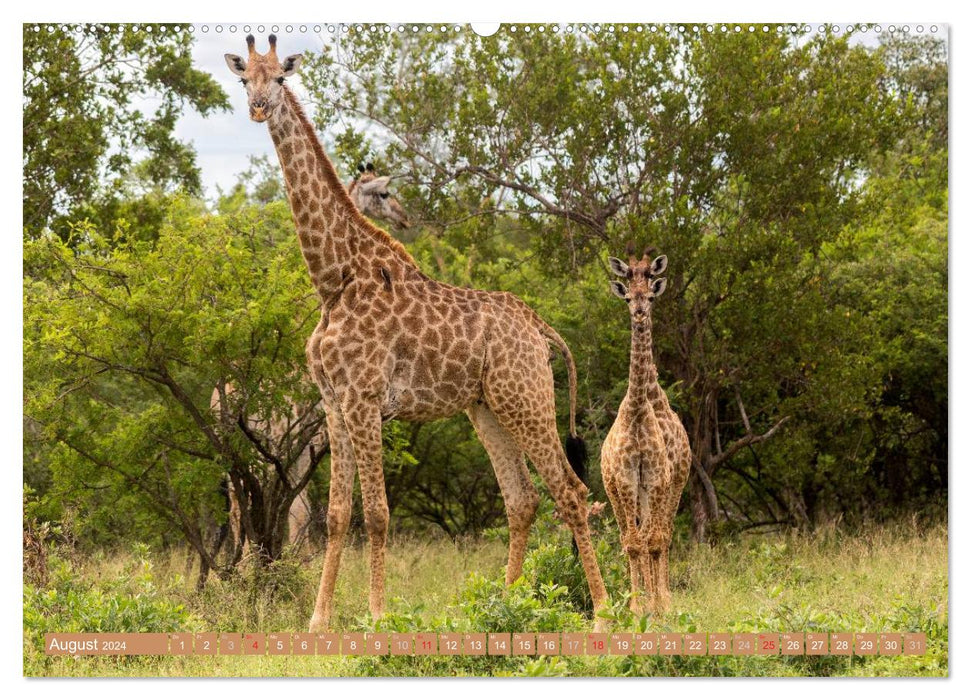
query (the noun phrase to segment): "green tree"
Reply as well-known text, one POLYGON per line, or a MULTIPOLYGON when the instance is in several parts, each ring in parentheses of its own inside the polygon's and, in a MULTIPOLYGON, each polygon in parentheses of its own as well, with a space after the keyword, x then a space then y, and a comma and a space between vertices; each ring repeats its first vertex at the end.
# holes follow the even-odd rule
POLYGON ((893 98, 899 125, 892 148, 875 154, 865 190, 869 213, 859 225, 848 228, 828 253, 837 266, 835 282, 841 302, 865 319, 872 327, 872 356, 880 374, 878 391, 868 428, 872 436, 872 483, 867 486, 871 499, 893 508, 934 506, 947 491, 948 479, 948 255, 948 116, 947 53, 945 41, 929 36, 906 37, 885 36, 878 51, 889 69, 882 88, 893 98))
MULTIPOLYGON (((469 34, 359 34, 308 59, 303 78, 318 106, 319 125, 342 164, 373 160, 395 178, 396 194, 419 225, 406 241, 422 268, 448 283, 515 292, 562 333, 578 361, 581 425, 595 455, 626 389, 629 314, 608 291, 605 256, 620 253, 628 239, 670 255, 669 289, 655 309, 655 355, 672 403, 688 429, 695 459, 685 510, 699 539, 729 528, 807 524, 846 513, 883 516, 947 494, 947 95, 945 54, 940 42, 893 39, 874 51, 830 35, 797 37, 759 27, 737 33, 614 31, 504 32, 488 39, 469 34)), ((320 422, 319 393, 307 380, 303 347, 320 311, 295 242, 277 165, 262 158, 208 211, 156 181, 148 160, 127 169, 110 197, 86 196, 62 210, 83 223, 38 233, 25 244, 25 481, 40 493, 45 513, 77 514, 70 526, 95 545, 132 537, 187 540, 210 566, 218 565, 206 524, 225 517, 219 491, 227 476, 243 493, 250 538, 270 562, 282 547, 280 526, 297 485, 269 477, 297 456, 320 422), (303 430, 276 444, 249 427, 291 410, 293 402, 310 407, 303 430), (233 385, 231 411, 220 419, 209 410, 212 388, 229 382, 233 385)), ((495 524, 503 515, 492 470, 467 421, 457 419, 426 427, 391 424, 384 429, 389 506, 409 526, 432 524, 453 535, 495 524)), ((554 361, 562 424, 568 403, 564 367, 554 361)))
POLYGON ((96 199, 111 201, 119 188, 123 188, 133 162, 141 156, 138 178, 151 187, 165 189, 181 187, 197 194, 201 185, 193 148, 173 137, 177 119, 187 106, 204 115, 228 107, 228 98, 210 75, 193 67, 190 52, 193 40, 187 25, 161 24, 128 25, 110 24, 61 25, 55 24, 24 24, 23 29, 23 139, 23 219, 26 232, 33 237, 62 217, 55 227, 66 235, 68 218, 77 218, 75 209, 96 199), (154 105, 154 112, 146 112, 146 105, 154 105))
POLYGON ((207 537, 208 524, 227 517, 220 489, 228 477, 239 494, 244 528, 264 564, 280 556, 289 506, 326 454, 317 442, 323 421, 318 392, 306 376, 304 342, 319 318, 319 307, 292 235, 289 211, 285 204, 243 208, 227 216, 211 215, 189 200, 176 200, 167 210, 164 224, 153 241, 129 237, 123 225, 108 235, 82 223, 67 242, 50 232, 24 244, 25 414, 39 447, 33 451, 51 473, 48 496, 79 515, 73 524, 86 541, 97 544, 128 537, 167 541, 173 534, 186 540, 203 558, 202 581, 208 568, 218 566, 216 545, 207 537), (295 405, 300 412, 285 435, 252 429, 254 424, 292 415, 295 405), (234 389, 222 413, 209 410, 214 388, 230 382, 234 389), (295 461, 309 447, 312 467, 301 480, 290 479, 295 461))
MULTIPOLYGON (((880 87, 888 72, 881 54, 834 35, 795 36, 783 27, 764 32, 761 25, 737 32, 641 31, 604 26, 598 31, 504 31, 492 37, 433 33, 360 33, 305 62, 304 83, 319 102, 316 113, 321 129, 337 128, 336 151, 351 158, 382 145, 386 170, 402 174, 400 196, 432 234, 464 250, 473 284, 487 281, 496 264, 497 228, 520 248, 511 265, 537 255, 542 273, 564 286, 600 273, 603 290, 589 286, 590 294, 607 296, 604 254, 617 254, 628 240, 656 246, 671 257, 669 293, 655 311, 656 358, 691 437, 694 457, 689 499, 696 538, 704 538, 708 523, 732 509, 719 501, 718 482, 723 472, 754 486, 748 500, 762 504, 748 520, 795 522, 801 486, 822 487, 811 478, 821 448, 809 426, 821 417, 837 423, 865 413, 879 383, 863 326, 851 326, 830 284, 832 266, 820 256, 824 246, 865 213, 862 187, 875 154, 889 148, 899 119, 894 96, 880 87), (797 463, 768 465, 784 476, 766 492, 758 458, 772 442, 782 452, 804 446, 797 463)), ((571 308, 575 315, 567 334, 583 365, 605 371, 589 378, 589 417, 609 425, 614 407, 602 405, 600 397, 617 394, 626 350, 625 315, 592 296, 571 308), (587 339, 614 338, 608 354, 587 339)), ((568 296, 554 284, 532 281, 510 289, 543 307, 541 291, 561 305, 568 296)))

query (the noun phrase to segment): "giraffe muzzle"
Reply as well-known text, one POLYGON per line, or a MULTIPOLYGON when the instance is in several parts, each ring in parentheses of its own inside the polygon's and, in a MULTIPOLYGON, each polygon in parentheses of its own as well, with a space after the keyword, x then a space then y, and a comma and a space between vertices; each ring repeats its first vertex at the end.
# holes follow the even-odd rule
POLYGON ((261 123, 265 121, 269 116, 271 110, 267 101, 263 100, 255 101, 250 104, 250 115, 252 120, 261 123))

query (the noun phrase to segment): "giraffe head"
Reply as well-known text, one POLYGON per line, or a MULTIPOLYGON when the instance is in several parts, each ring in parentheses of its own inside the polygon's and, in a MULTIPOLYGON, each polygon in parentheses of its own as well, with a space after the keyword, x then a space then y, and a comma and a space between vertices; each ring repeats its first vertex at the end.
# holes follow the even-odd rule
POLYGON ((647 249, 639 259, 635 255, 633 245, 629 243, 627 250, 629 261, 626 263, 616 257, 610 257, 608 261, 612 273, 627 280, 628 284, 615 280, 610 283, 613 294, 627 302, 633 326, 637 328, 643 328, 650 322, 651 310, 654 300, 664 292, 667 283, 666 278, 657 277, 667 268, 667 257, 662 255, 651 260, 650 255, 653 249, 647 249))
POLYGON ((248 56, 246 60, 235 54, 225 54, 225 59, 231 71, 240 77, 240 82, 245 86, 248 96, 250 117, 257 122, 265 122, 284 98, 283 85, 285 78, 294 75, 298 69, 303 56, 296 54, 286 57, 282 62, 278 59, 276 51, 276 36, 272 34, 268 37, 270 49, 266 54, 261 55, 255 51, 255 38, 251 35, 247 36, 248 56))
POLYGON ((347 189, 352 200, 359 210, 368 217, 389 221, 398 230, 409 228, 411 224, 406 213, 400 204, 390 193, 388 187, 391 178, 387 176, 378 177, 375 172, 373 164, 369 162, 366 166, 362 164, 358 166, 358 174, 347 189))

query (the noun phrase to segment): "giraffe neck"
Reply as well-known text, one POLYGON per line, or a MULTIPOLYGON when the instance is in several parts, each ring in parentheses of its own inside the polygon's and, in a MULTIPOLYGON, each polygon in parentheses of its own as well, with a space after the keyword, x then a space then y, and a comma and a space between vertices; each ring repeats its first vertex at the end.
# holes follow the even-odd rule
POLYGON ((285 86, 283 99, 268 122, 270 135, 281 163, 289 201, 302 252, 314 287, 325 302, 340 292, 352 278, 364 272, 370 275, 374 269, 382 267, 397 271, 402 266, 417 268, 410 256, 398 242, 366 220, 354 205, 330 160, 326 155, 310 122, 292 91, 285 86))
POLYGON ((658 381, 657 369, 653 359, 651 320, 639 328, 632 326, 632 340, 629 371, 628 404, 633 411, 639 412, 649 405, 653 407, 659 399, 661 391, 658 381))

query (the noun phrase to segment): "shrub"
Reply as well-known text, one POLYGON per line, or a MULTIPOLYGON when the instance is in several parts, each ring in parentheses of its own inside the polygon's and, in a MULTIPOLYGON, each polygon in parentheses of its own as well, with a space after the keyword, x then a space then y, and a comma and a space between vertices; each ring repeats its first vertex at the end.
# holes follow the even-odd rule
POLYGON ((51 632, 68 633, 93 632, 170 632, 202 629, 181 603, 172 602, 156 585, 151 563, 147 557, 147 549, 136 546, 138 557, 118 575, 93 583, 76 574, 71 563, 52 552, 48 559, 48 581, 46 586, 36 586, 25 582, 23 596, 23 612, 25 669, 45 666, 50 660, 44 654, 44 635, 51 632))

